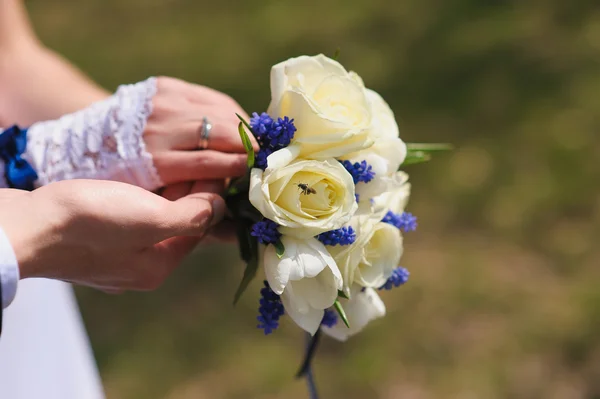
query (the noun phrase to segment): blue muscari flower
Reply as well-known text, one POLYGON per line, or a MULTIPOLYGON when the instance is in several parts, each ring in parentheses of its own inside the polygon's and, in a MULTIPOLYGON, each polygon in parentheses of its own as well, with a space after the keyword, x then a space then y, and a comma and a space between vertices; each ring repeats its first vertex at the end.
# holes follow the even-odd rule
POLYGON ((254 134, 258 138, 262 137, 269 131, 270 131, 273 124, 273 120, 268 114, 263 112, 259 115, 258 113, 254 112, 250 121, 250 125, 254 134))
POLYGON ((331 328, 337 324, 338 320, 338 316, 336 312, 336 311, 330 309, 326 309, 321 323, 321 325, 331 328))
POLYGON ((261 289, 261 294, 259 310, 259 314, 257 317, 258 323, 257 328, 263 329, 265 335, 271 334, 279 325, 279 319, 284 313, 284 308, 280 296, 273 292, 267 281, 264 281, 264 288, 261 289))
POLYGON ((265 170, 268 166, 267 157, 273 153, 273 149, 271 148, 265 147, 267 148, 262 148, 256 153, 255 162, 254 166, 263 170, 265 170))
POLYGON ((375 173, 372 169, 372 166, 365 161, 357 162, 353 163, 347 160, 343 160, 345 161, 341 161, 342 164, 351 175, 353 178, 355 184, 362 182, 367 183, 371 181, 375 177, 375 173))
POLYGON ((317 239, 325 245, 333 246, 338 245, 349 245, 355 242, 356 238, 356 233, 351 226, 344 226, 342 228, 325 232, 318 235, 317 239))
POLYGON ((252 226, 250 234, 258 239, 261 244, 273 244, 281 237, 281 233, 279 233, 277 224, 271 220, 265 218, 261 221, 256 222, 252 226))
POLYGON ((261 138, 263 145, 278 149, 288 146, 294 136, 296 129, 293 122, 294 120, 286 116, 283 118, 279 118, 273 122, 270 128, 261 138))
POLYGON ((410 274, 408 270, 402 267, 397 267, 392 273, 392 274, 388 279, 385 284, 380 287, 379 290, 390 290, 395 287, 399 287, 401 285, 405 284, 408 280, 410 274))
POLYGON ((399 215, 391 211, 388 211, 382 220, 382 222, 390 224, 398 228, 399 222, 399 215))
POLYGON ((417 227, 417 217, 408 212, 403 212, 400 216, 399 223, 400 227, 398 227, 406 232, 415 231, 417 227))
POLYGON ((408 212, 403 212, 402 214, 398 214, 391 211, 388 211, 382 220, 383 222, 388 223, 405 232, 415 231, 417 227, 417 218, 408 212))
POLYGON ((360 202, 360 198, 359 194, 355 194, 355 200, 358 204, 360 202))

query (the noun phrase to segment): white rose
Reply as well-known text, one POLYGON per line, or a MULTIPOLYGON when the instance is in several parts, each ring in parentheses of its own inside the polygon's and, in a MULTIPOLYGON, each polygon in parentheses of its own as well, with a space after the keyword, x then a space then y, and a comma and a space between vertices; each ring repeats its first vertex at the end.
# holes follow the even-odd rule
POLYGON ((403 240, 399 230, 390 224, 380 222, 383 216, 382 210, 377 210, 374 214, 372 209, 368 212, 365 204, 361 204, 361 208, 348 224, 356 231, 356 239, 354 243, 346 246, 338 246, 328 247, 329 252, 334 258, 343 275, 344 281, 344 292, 350 295, 350 287, 354 284, 359 284, 360 286, 378 288, 384 284, 398 265, 403 251, 403 240))
POLYGON ((395 227, 387 223, 379 222, 374 227, 370 238, 363 249, 363 253, 355 272, 354 277, 354 281, 362 286, 367 287, 379 288, 385 283, 399 263, 403 250, 403 240, 399 230, 395 227))
POLYGON ((406 155, 406 144, 399 138, 382 137, 376 140, 375 144, 367 149, 342 157, 342 159, 347 160, 353 163, 365 161, 371 166, 374 173, 374 178, 367 183, 363 182, 357 182, 355 190, 361 201, 367 201, 389 190, 393 187, 394 177, 398 169, 404 160, 406 155))
POLYGON ((305 56, 290 59, 271 67, 271 103, 267 112, 273 117, 287 116, 294 119, 294 123, 297 129, 288 152, 283 153, 290 156, 295 155, 315 159, 334 158, 369 147, 374 143, 371 135, 372 119, 371 104, 367 97, 367 93, 360 79, 356 74, 347 72, 341 64, 321 54, 313 57, 305 56))
POLYGON ((302 328, 313 335, 318 329, 324 314, 324 309, 331 307, 338 296, 338 290, 342 288, 342 277, 334 260, 321 242, 314 238, 302 240, 284 235, 281 239, 285 247, 285 251, 281 259, 279 258, 273 245, 269 245, 265 250, 263 260, 266 278, 272 290, 281 297, 286 313, 302 328))
POLYGON ((341 302, 349 322, 349 328, 339 320, 333 327, 322 326, 321 329, 324 333, 340 341, 345 341, 351 336, 359 332, 371 321, 385 316, 386 309, 384 304, 374 289, 370 288, 361 291, 361 287, 357 286, 353 286, 351 299, 347 300, 342 299, 341 302))
POLYGON ((404 212, 410 196, 411 185, 408 182, 408 175, 404 172, 399 171, 395 174, 392 179, 390 184, 388 185, 389 191, 374 199, 374 207, 387 211, 389 210, 400 215, 404 212))
POLYGON ((279 230, 283 235, 291 235, 301 238, 312 237, 326 231, 337 229, 349 221, 357 208, 352 177, 340 163, 334 160, 317 161, 313 160, 299 160, 282 167, 263 171, 257 168, 252 169, 249 194, 249 199, 253 206, 260 211, 263 216, 274 221, 281 226, 279 230), (305 185, 313 191, 305 193, 299 184, 305 185))

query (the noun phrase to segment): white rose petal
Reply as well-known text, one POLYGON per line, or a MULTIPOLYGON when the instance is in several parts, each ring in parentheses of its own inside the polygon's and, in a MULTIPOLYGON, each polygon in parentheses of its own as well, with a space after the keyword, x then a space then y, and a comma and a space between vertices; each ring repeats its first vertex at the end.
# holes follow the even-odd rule
POLYGON ((294 298, 290 294, 291 290, 287 290, 281 297, 286 313, 299 327, 313 335, 314 335, 319 328, 324 315, 324 309, 307 308, 304 312, 299 311, 296 306, 292 305, 294 298))
POLYGON ((408 175, 404 172, 397 172, 393 177, 388 187, 388 191, 374 199, 374 203, 377 208, 383 209, 387 212, 389 210, 400 215, 404 212, 410 196, 411 185, 408 182, 408 175))
POLYGON ((341 302, 349 322, 350 328, 346 327, 340 320, 332 327, 323 326, 321 329, 324 333, 340 341, 345 341, 351 336, 361 331, 371 321, 385 316, 386 310, 385 305, 378 295, 375 290, 371 288, 367 288, 362 292, 358 286, 354 286, 352 290, 352 297, 348 300, 341 300, 341 302))
POLYGON ((399 137, 399 129, 393 112, 389 106, 381 96, 376 92, 366 88, 366 94, 372 108, 374 123, 373 132, 374 130, 374 136, 378 138, 395 138, 399 137))
POLYGON ((341 274, 334 260, 323 244, 314 238, 302 240, 284 235, 281 239, 285 249, 283 256, 279 258, 273 245, 268 245, 264 252, 263 263, 266 277, 270 287, 276 293, 282 296, 285 309, 292 319, 301 327, 312 334, 316 332, 323 316, 323 310, 333 305, 343 284, 341 274))
POLYGON ((380 222, 384 215, 383 208, 377 211, 367 202, 361 202, 357 211, 346 226, 352 227, 356 235, 356 238, 353 244, 342 246, 330 246, 326 247, 329 252, 334 258, 343 276, 344 284, 343 291, 350 296, 350 288, 353 284, 358 266, 364 256, 364 249, 371 238, 376 224, 380 222))

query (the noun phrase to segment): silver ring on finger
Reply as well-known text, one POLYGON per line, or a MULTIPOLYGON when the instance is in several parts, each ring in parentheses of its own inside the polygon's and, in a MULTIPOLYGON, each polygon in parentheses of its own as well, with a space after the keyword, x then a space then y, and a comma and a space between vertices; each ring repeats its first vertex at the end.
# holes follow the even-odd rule
POLYGON ((199 140, 198 147, 200 150, 204 150, 208 148, 208 143, 210 135, 210 133, 213 127, 212 123, 210 122, 206 116, 204 116, 202 120, 202 123, 199 129, 199 140))

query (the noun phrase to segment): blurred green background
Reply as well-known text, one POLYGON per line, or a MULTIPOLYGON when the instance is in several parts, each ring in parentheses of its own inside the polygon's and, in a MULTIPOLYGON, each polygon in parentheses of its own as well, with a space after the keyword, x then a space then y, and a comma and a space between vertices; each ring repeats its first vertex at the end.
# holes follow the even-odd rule
MULTIPOLYGON (((389 314, 344 344, 325 339, 315 362, 317 381, 324 398, 600 398, 600 10, 597 1, 534 0, 530 1, 418 0, 220 1, 190 0, 36 0, 27 2, 35 27, 45 44, 63 54, 108 89, 153 75, 171 75, 217 88, 235 97, 249 111, 263 111, 269 103, 269 67, 275 63, 300 54, 332 53, 340 46, 342 64, 360 74, 368 86, 380 92, 395 110, 404 141, 454 143, 456 150, 424 165, 408 167, 414 188, 409 210, 419 216, 419 231, 406 236, 402 264, 412 272, 408 285, 383 294, 389 314)), ((254 327, 260 279, 256 280, 235 309, 230 302, 243 270, 234 247, 212 247, 194 255, 155 293, 110 296, 84 289, 77 291, 109 398, 306 398, 305 385, 292 377, 302 357, 303 335, 288 319, 274 335, 266 337, 254 327)))

